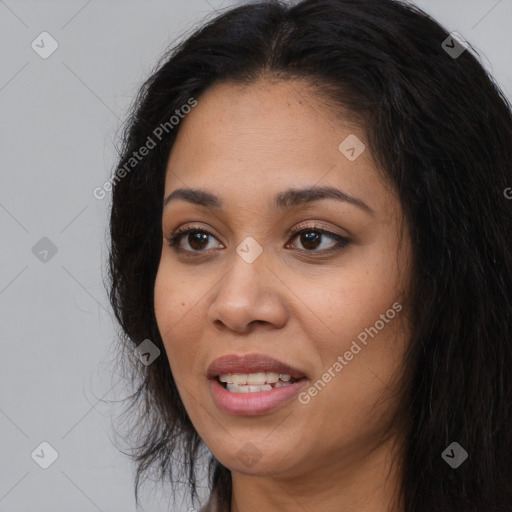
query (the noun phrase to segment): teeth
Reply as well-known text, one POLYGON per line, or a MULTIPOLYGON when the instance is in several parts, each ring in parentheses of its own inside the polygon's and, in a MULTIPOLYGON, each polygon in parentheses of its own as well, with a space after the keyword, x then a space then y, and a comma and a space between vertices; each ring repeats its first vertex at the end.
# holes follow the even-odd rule
POLYGON ((266 383, 266 373, 264 372, 260 372, 258 373, 251 373, 247 375, 247 384, 252 385, 260 386, 266 383))
POLYGON ((248 383, 248 375, 246 374, 233 374, 231 383, 239 385, 244 385, 248 383))
POLYGON ((241 374, 223 374, 219 375, 219 380, 224 383, 228 383, 242 385, 248 384, 257 386, 265 384, 272 384, 276 383, 280 380, 286 382, 291 381, 291 376, 286 374, 280 374, 273 372, 255 372, 257 373, 241 374))
POLYGON ((279 379, 279 374, 272 372, 266 372, 266 382, 270 384, 273 383, 277 383, 279 379))
POLYGON ((295 380, 292 381, 291 376, 286 374, 279 374, 275 372, 255 372, 257 373, 243 374, 225 374, 219 375, 219 380, 224 383, 226 383, 226 389, 231 392, 238 393, 244 393, 270 391, 271 389, 286 386, 292 384, 295 380))
POLYGON ((227 387, 228 391, 240 393, 248 393, 249 391, 249 386, 245 385, 244 386, 240 386, 235 384, 229 384, 228 382, 227 387))
POLYGON ((227 383, 227 387, 228 391, 236 393, 252 393, 257 392, 268 391, 272 389, 272 386, 266 384, 262 385, 240 385, 227 383))
POLYGON ((254 386, 248 386, 249 388, 249 392, 257 392, 268 391, 272 389, 272 386, 268 385, 264 384, 266 385, 254 386))

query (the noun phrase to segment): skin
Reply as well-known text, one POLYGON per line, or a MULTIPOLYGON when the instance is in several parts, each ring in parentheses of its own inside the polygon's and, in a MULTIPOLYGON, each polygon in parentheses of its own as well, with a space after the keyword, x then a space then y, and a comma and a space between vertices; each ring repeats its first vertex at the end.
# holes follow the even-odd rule
POLYGON ((181 124, 168 163, 164 197, 180 187, 204 188, 220 197, 224 207, 218 211, 181 200, 172 201, 163 209, 162 228, 164 237, 180 227, 198 226, 212 233, 203 244, 185 234, 179 245, 197 256, 188 259, 164 242, 154 292, 156 318, 174 378, 188 414, 200 436, 217 459, 233 473, 232 511, 382 512, 404 510, 393 502, 399 480, 399 469, 391 463, 393 455, 401 450, 397 436, 383 442, 384 426, 398 403, 400 364, 409 339, 404 291, 410 279, 411 253, 408 232, 400 239, 403 216, 397 196, 382 180, 368 148, 353 162, 346 158, 337 147, 350 133, 365 141, 364 129, 331 112, 306 83, 261 79, 249 85, 218 84, 207 90, 181 124), (265 353, 299 368, 309 377, 308 389, 344 354, 364 329, 374 325, 396 301, 403 307, 325 387, 305 405, 294 399, 275 411, 257 416, 233 416, 218 409, 211 398, 205 372, 215 358, 229 354, 265 353), (360 199, 373 209, 373 215, 352 204, 326 199, 290 210, 274 211, 267 205, 274 195, 290 187, 332 186, 360 199), (314 223, 351 241, 337 252, 322 255, 318 252, 336 245, 326 234, 310 245, 304 235, 288 236, 288 230, 296 226, 312 227, 314 223), (235 250, 247 236, 253 237, 264 251, 253 263, 246 263, 235 250), (256 446, 260 457, 251 467, 240 457, 249 442, 256 446))

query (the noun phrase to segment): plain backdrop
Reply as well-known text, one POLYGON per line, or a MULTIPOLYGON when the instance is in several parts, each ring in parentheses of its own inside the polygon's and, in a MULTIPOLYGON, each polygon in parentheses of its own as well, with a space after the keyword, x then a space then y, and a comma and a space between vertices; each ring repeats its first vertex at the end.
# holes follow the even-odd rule
MULTIPOLYGON (((0 215, 0 318, 2 363, 0 373, 0 512, 80 512, 134 512, 133 471, 128 459, 113 445, 112 415, 119 410, 101 401, 123 397, 122 384, 112 371, 113 343, 116 333, 103 283, 107 250, 107 225, 110 195, 99 201, 93 195, 94 188, 103 185, 115 168, 115 143, 122 122, 139 87, 169 44, 218 10, 234 5, 235 1, 207 0, 126 1, 116 0, 0 1, 0 136, 1 160, 0 215), (59 455, 47 470, 39 466, 42 460, 51 461, 52 450, 41 442, 47 442, 59 455), (52 49, 58 43, 58 49, 46 59, 39 54, 52 49)), ((512 94, 512 0, 419 0, 415 2, 441 22, 448 32, 457 31, 477 48, 486 66, 510 98, 512 94)), ((143 511, 189 511, 190 504, 178 497, 174 505, 169 488, 150 483, 142 493, 143 511)))

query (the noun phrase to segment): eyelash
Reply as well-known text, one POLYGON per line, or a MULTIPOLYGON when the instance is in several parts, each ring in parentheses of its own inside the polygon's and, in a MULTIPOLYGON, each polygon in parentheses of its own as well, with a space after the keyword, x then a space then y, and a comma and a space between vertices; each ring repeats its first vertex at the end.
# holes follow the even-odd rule
MULTIPOLYGON (((299 226, 290 230, 287 235, 290 237, 295 238, 304 232, 313 232, 325 235, 337 242, 333 247, 319 251, 317 250, 309 250, 305 249, 302 251, 309 253, 318 253, 324 255, 339 251, 348 245, 351 241, 347 238, 314 225, 308 226, 299 226)), ((208 252, 208 250, 189 250, 180 248, 179 243, 184 236, 190 233, 200 233, 210 235, 215 238, 210 232, 202 228, 192 226, 187 228, 180 228, 170 235, 164 237, 168 245, 173 248, 176 252, 184 254, 190 257, 194 257, 199 254, 208 252)))

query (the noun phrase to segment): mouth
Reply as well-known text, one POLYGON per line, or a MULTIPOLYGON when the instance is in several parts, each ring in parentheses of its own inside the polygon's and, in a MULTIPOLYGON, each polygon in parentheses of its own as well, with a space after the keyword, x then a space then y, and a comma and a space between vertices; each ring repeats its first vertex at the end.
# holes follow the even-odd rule
POLYGON ((295 378, 288 374, 281 374, 274 372, 256 372, 254 373, 230 373, 218 375, 215 378, 223 388, 232 393, 255 393, 269 391, 273 389, 292 385, 297 382, 305 379, 307 377, 295 378))
MULTIPOLYGON (((240 387, 247 386, 265 386, 278 387, 289 384, 306 377, 305 372, 289 364, 278 360, 266 355, 253 353, 253 354, 236 355, 234 354, 220 357, 214 360, 207 369, 207 379, 216 379, 227 388, 226 384, 232 384, 240 387)), ((233 385, 229 387, 236 389, 233 385)))
POLYGON ((293 399, 308 382, 308 378, 305 372, 288 364, 262 354, 247 354, 242 356, 236 355, 224 356, 217 359, 210 365, 207 371, 207 377, 209 381, 209 388, 213 401, 218 408, 228 414, 250 416, 270 413, 290 403, 293 399))

